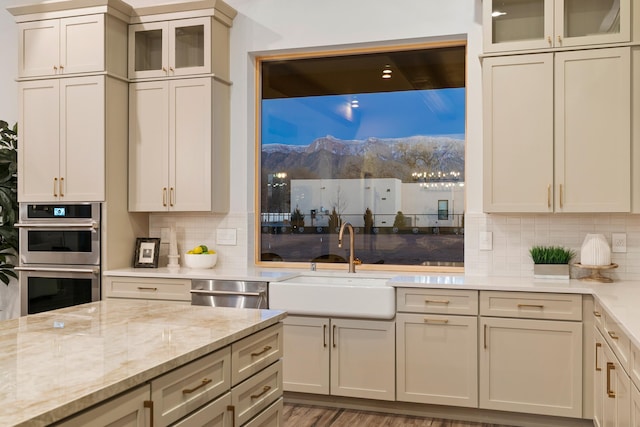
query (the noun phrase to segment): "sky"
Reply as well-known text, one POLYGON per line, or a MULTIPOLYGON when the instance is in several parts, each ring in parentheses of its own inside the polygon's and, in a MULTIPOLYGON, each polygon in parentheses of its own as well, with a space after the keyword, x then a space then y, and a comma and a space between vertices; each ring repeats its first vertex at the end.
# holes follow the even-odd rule
POLYGON ((334 95, 262 100, 262 144, 308 145, 318 138, 329 135, 344 140, 363 140, 369 138, 399 138, 419 135, 432 136, 452 136, 463 140, 465 131, 465 88, 372 93, 349 95, 334 95))

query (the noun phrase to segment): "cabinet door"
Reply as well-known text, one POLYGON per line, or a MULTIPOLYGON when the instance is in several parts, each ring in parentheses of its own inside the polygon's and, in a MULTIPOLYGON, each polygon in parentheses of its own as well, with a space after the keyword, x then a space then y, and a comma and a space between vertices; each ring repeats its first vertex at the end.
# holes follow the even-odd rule
POLYGON ((604 427, 619 427, 630 426, 631 410, 631 381, 609 346, 605 343, 603 347, 604 390, 603 423, 604 427))
POLYGON ((60 79, 60 161, 59 192, 60 200, 77 202, 86 201, 103 201, 105 196, 105 76, 92 76, 64 79, 60 79))
POLYGON ((630 89, 630 48, 612 48, 584 51, 563 52, 556 55, 555 83, 556 87, 555 120, 555 149, 556 211, 569 212, 629 212, 630 208, 631 110, 630 89))
POLYGON ((555 0, 554 23, 555 27, 554 31, 555 37, 553 41, 555 47, 564 47, 627 42, 631 40, 631 0, 595 0, 587 1, 565 0, 555 0))
POLYGON ((604 427, 604 401, 606 397, 605 380, 606 369, 602 368, 607 366, 604 360, 604 351, 603 346, 606 345, 604 339, 595 326, 594 328, 594 356, 595 364, 593 373, 594 389, 593 421, 595 427, 604 427))
POLYGON ((472 407, 477 407, 478 400, 477 385, 478 372, 477 367, 477 316, 447 316, 427 314, 396 314, 397 358, 396 364, 397 380, 397 400, 411 402, 472 407))
POLYGON ((85 72, 95 72, 105 70, 105 18, 104 14, 95 14, 61 19, 60 24, 60 67, 59 72, 65 74, 85 72))
POLYGON ((40 80, 19 83, 19 110, 20 154, 18 158, 18 198, 20 202, 45 202, 58 200, 59 154, 60 123, 59 114, 59 80, 40 80))
POLYGON ((212 119, 212 101, 211 78, 192 79, 172 80, 169 85, 169 118, 169 209, 173 211, 211 211, 212 119))
POLYGON ((480 408, 569 417, 582 417, 582 322, 577 322, 481 317, 480 368, 480 408))
POLYGON ((382 400, 395 400, 395 325, 393 321, 372 321, 341 319, 331 319, 331 366, 330 391, 331 395, 377 399, 382 400))
POLYGON ((289 316, 283 320, 284 351, 283 362, 283 387, 285 391, 325 394, 329 394, 329 357, 330 353, 329 340, 329 319, 325 318, 289 316))
POLYGON ((48 20, 27 22, 18 24, 19 33, 18 70, 18 75, 21 77, 45 76, 58 74, 60 62, 60 46, 59 42, 60 26, 60 19, 52 19, 48 20))
POLYGON ((553 54, 535 54, 512 57, 485 58, 483 63, 484 115, 484 212, 553 212, 552 188, 553 184, 553 54))
POLYGON ((169 76, 180 76, 207 73, 211 72, 211 17, 202 17, 200 18, 187 19, 172 21, 169 22, 169 60, 169 76))
POLYGON ((128 72, 129 78, 140 78, 163 77, 168 75, 168 24, 165 22, 152 22, 129 26, 128 49, 128 72))
POLYGON ((168 82, 160 81, 136 83, 130 85, 129 130, 129 211, 166 211, 168 207, 168 170, 169 166, 168 153, 169 140, 168 135, 169 107, 168 82))
POLYGON ((633 427, 640 427, 640 392, 636 386, 633 383, 631 386, 632 390, 631 407, 631 424, 629 424, 633 427))

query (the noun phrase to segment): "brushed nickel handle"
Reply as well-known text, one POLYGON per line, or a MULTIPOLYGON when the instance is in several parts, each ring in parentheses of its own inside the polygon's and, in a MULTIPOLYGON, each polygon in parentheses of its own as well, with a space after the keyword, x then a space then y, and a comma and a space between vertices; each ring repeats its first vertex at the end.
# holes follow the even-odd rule
POLYGON ((517 307, 520 308, 537 308, 541 310, 544 308, 544 305, 536 304, 518 304, 517 307))
POLYGON ((597 311, 595 311, 593 312, 594 316, 599 318, 601 317, 601 313, 597 311))
POLYGON ((64 179, 63 177, 60 177, 59 185, 59 189, 60 197, 64 197, 63 189, 64 179))
POLYGON ((170 187, 169 199, 169 203, 171 207, 173 207, 175 202, 175 191, 174 187, 170 187))
POLYGON ((270 390, 271 390, 271 386, 265 385, 267 386, 264 386, 261 392, 257 394, 253 395, 250 396, 251 399, 256 399, 262 396, 270 390))
POLYGON ((595 343, 595 370, 597 371, 601 371, 601 369, 598 365, 598 349, 602 347, 602 344, 600 343, 595 343))
POLYGON ((611 371, 616 369, 615 368, 615 364, 611 362, 607 362, 607 372, 606 385, 607 393, 608 397, 613 398, 617 397, 616 396, 615 392, 611 390, 611 371))
POLYGON ((426 318, 426 317, 423 319, 425 323, 435 323, 446 324, 448 323, 448 319, 434 319, 426 318))
POLYGON ((444 304, 448 304, 451 302, 448 300, 441 300, 425 299, 425 303, 431 303, 444 304))
POLYGON ((138 290, 145 290, 156 291, 159 289, 156 287, 137 287, 138 290))
POLYGON ((167 206, 167 188, 165 187, 163 187, 162 192, 162 198, 163 202, 162 202, 165 207, 167 206))
POLYGON ((154 427, 153 408, 154 408, 153 401, 151 400, 145 400, 143 403, 143 407, 146 408, 148 408, 150 411, 150 422, 149 426, 152 427, 154 427))
POLYGON ((57 190, 58 177, 54 177, 53 186, 53 195, 54 197, 58 197, 57 190))
POLYGON ((199 385, 193 388, 189 389, 185 389, 181 392, 184 394, 188 394, 192 393, 197 390, 211 383, 214 380, 205 378, 202 381, 199 385))
POLYGON ((608 331, 608 334, 612 339, 617 340, 620 338, 616 335, 615 331, 608 331))
POLYGON ((335 349, 336 346, 336 325, 334 324, 332 328, 332 344, 335 349))
POLYGON ((323 326, 323 347, 327 348, 326 335, 327 326, 325 323, 323 326))
POLYGON ((265 346, 263 350, 258 352, 252 353, 251 354, 252 358, 253 357, 259 356, 267 352, 272 349, 272 347, 267 345, 268 346, 265 346))

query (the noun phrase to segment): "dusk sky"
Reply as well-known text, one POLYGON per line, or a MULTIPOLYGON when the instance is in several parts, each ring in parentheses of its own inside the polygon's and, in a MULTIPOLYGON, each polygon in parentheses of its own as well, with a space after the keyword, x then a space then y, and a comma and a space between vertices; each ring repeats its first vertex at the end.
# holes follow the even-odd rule
POLYGON ((465 131, 465 88, 460 88, 431 90, 373 93, 349 95, 338 95, 262 100, 262 144, 308 145, 316 139, 329 135, 345 140, 363 140, 371 137, 382 138, 398 138, 418 135, 435 136, 450 136, 463 139, 465 131), (354 101, 357 101, 358 108, 352 107, 354 101))

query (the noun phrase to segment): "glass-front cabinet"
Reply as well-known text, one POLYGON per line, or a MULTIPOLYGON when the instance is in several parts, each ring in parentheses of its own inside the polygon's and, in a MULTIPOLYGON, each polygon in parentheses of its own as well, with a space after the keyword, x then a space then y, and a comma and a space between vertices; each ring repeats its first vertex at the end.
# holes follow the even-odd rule
POLYGON ((483 4, 484 52, 497 52, 536 49, 544 49, 612 43, 630 42, 631 0, 484 0, 483 4))
POLYGON ((181 76, 211 73, 211 17, 200 17, 202 18, 185 19, 170 21, 143 23, 129 26, 129 77, 135 79, 164 77, 181 76))

